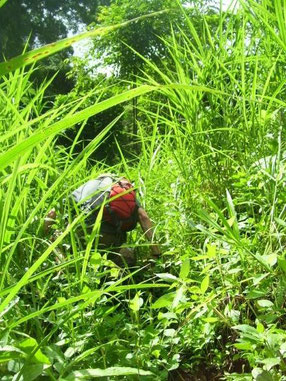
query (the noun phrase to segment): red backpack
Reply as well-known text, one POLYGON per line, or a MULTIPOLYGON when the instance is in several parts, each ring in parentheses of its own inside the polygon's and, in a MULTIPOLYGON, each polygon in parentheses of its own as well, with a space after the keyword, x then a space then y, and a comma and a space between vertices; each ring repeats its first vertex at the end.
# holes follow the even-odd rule
POLYGON ((102 221, 114 226, 115 230, 119 231, 129 231, 134 229, 138 220, 138 213, 137 213, 139 205, 136 201, 136 193, 131 183, 126 179, 117 180, 111 176, 107 175, 108 176, 101 176, 94 180, 91 180, 84 184, 74 191, 72 193, 73 200, 81 206, 79 207, 88 214, 87 221, 89 225, 92 225, 95 221, 98 211, 103 202, 106 202, 103 211, 103 216, 102 221), (96 213, 91 213, 94 209, 96 213))
POLYGON ((126 180, 121 180, 116 183, 112 186, 110 191, 109 196, 110 201, 105 205, 103 213, 103 220, 113 225, 120 231, 129 231, 134 229, 137 223, 138 218, 137 215, 138 206, 136 202, 136 193, 133 187, 133 185, 126 180))

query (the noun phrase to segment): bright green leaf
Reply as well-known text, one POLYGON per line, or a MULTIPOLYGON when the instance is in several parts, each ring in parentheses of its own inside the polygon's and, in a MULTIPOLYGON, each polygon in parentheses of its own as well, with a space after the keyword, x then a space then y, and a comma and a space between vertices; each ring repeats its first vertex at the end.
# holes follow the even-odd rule
POLYGON ((175 276, 171 274, 167 273, 159 273, 157 274, 156 274, 159 278, 164 280, 167 281, 171 282, 178 281, 178 278, 175 276))
POLYGON ((207 255, 199 255, 201 256, 197 256, 191 257, 191 260, 197 261, 205 259, 209 259, 209 256, 207 255))
POLYGON ((183 286, 181 287, 176 291, 174 299, 172 304, 172 308, 176 308, 180 303, 181 302, 184 295, 184 288, 183 286))
POLYGON ((184 261, 181 266, 180 273, 179 275, 180 279, 185 280, 187 279, 190 269, 190 261, 191 260, 188 259, 184 260, 184 261))
POLYGON ((213 258, 216 256, 216 245, 214 244, 208 244, 207 247, 207 253, 208 257, 213 258))
POLYGON ((256 328, 258 333, 263 333, 265 329, 262 323, 258 322, 257 324, 257 328, 256 328))
POLYGON ((243 342, 245 343, 236 343, 235 342, 234 347, 240 350, 244 350, 248 351, 252 350, 252 346, 251 343, 247 342, 243 342))
POLYGON ((43 371, 46 367, 44 364, 30 364, 30 365, 26 367, 25 366, 22 374, 23 378, 23 381, 32 381, 36 379, 38 379, 38 377, 42 375, 43 371))
POLYGON ((156 358, 158 359, 160 356, 160 352, 161 354, 160 350, 156 349, 157 350, 152 351, 152 355, 156 358))
POLYGON ((207 323, 214 323, 218 321, 220 319, 213 317, 206 317, 208 318, 203 318, 203 321, 207 323))
POLYGON ((233 216, 227 220, 227 224, 228 223, 231 228, 236 220, 236 217, 234 216, 233 216))
POLYGON ((268 263, 272 268, 277 262, 277 254, 274 253, 269 255, 263 256, 263 258, 267 264, 268 263))
POLYGON ((260 307, 267 308, 271 308, 273 306, 273 302, 272 302, 268 300, 258 300, 257 303, 260 307))
POLYGON ((169 337, 174 337, 176 333, 175 329, 166 329, 164 332, 164 336, 169 337))
POLYGON ((252 371, 252 375, 254 380, 257 381, 274 381, 274 380, 270 372, 264 370, 259 368, 254 368, 252 371))
POLYGON ((200 289, 201 289, 202 294, 204 294, 207 290, 209 286, 209 276, 206 276, 201 283, 200 289))
MULTIPOLYGON (((27 338, 21 342, 18 346, 20 349, 28 355, 30 355, 38 345, 37 341, 35 339, 31 338, 27 338)), ((50 361, 47 356, 44 355, 40 349, 38 349, 34 356, 33 355, 32 360, 36 360, 36 362, 37 362, 50 365, 50 361)))
POLYGON ((141 369, 125 367, 109 367, 111 368, 101 369, 90 369, 80 370, 72 372, 69 376, 65 378, 65 380, 72 381, 76 381, 85 379, 88 380, 91 378, 103 377, 122 376, 134 375, 141 376, 149 376, 153 375, 153 373, 149 371, 141 370, 141 369))
POLYGON ((269 370, 273 367, 280 364, 281 359, 278 357, 274 358, 269 358, 259 361, 261 363, 265 365, 265 369, 268 370, 269 370))
POLYGON ((170 307, 172 304, 175 296, 175 292, 171 292, 173 293, 169 293, 162 296, 154 302, 151 308, 153 309, 157 309, 166 307, 170 307))
POLYGON ((283 220, 279 218, 276 217, 274 218, 276 222, 280 225, 284 227, 286 227, 286 222, 283 220))
POLYGON ((249 337, 250 338, 255 341, 260 341, 260 337, 261 337, 257 330, 253 327, 246 324, 240 324, 242 325, 238 325, 231 327, 234 329, 238 330, 249 337))
POLYGON ((140 296, 140 294, 141 293, 137 292, 134 298, 130 301, 129 306, 132 311, 137 312, 138 312, 140 308, 143 304, 143 300, 140 296))
POLYGON ((251 289, 247 295, 247 298, 250 299, 255 299, 265 296, 267 293, 267 291, 255 289, 252 290, 251 289))
POLYGON ((21 356, 21 354, 25 354, 24 352, 13 346, 8 345, 0 347, 0 363, 8 362, 9 361, 13 359, 17 358, 21 356))

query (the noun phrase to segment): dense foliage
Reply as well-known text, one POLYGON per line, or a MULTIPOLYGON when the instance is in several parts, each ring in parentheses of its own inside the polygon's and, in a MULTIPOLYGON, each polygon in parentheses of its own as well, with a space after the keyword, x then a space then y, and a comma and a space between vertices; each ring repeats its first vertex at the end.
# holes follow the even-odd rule
POLYGON ((1 10, 0 19, 1 30, 0 41, 0 51, 7 59, 21 53, 26 45, 28 39, 30 45, 38 46, 47 43, 53 42, 60 38, 65 38, 70 30, 77 31, 80 24, 89 24, 95 19, 96 15, 97 7, 107 3, 107 1, 93 1, 89 0, 79 1, 70 0, 62 2, 42 0, 38 1, 28 0, 24 0, 19 3, 15 0, 9 0, 1 10))
MULTIPOLYGON (((1 254, 0 301, 0 374, 2 380, 78 380, 95 378, 137 380, 286 380, 285 292, 286 288, 285 227, 285 183, 286 179, 285 112, 286 9, 282 0, 244 0, 235 11, 210 10, 184 7, 178 1, 176 21, 170 17, 169 35, 161 36, 162 55, 155 59, 143 50, 137 55, 140 71, 134 82, 126 82, 98 73, 78 58, 70 75, 77 84, 69 94, 57 98, 51 105, 45 95, 53 79, 35 87, 32 78, 35 69, 19 68, 0 78, 0 182, 0 250, 1 254), (142 204, 153 218, 156 237, 161 247, 162 257, 154 263, 149 257, 149 248, 139 229, 130 233, 128 245, 136 250, 137 266, 127 269, 119 268, 97 249, 98 220, 92 233, 85 235, 85 245, 78 244, 77 227, 83 225, 83 213, 72 219, 65 199, 79 184, 103 172, 117 172, 135 181, 142 204), (62 231, 54 241, 43 233, 43 219, 53 206, 59 211, 54 227, 62 231), (110 143, 117 151, 112 155, 113 166, 107 165, 106 155, 110 155, 110 143), (70 144, 61 144, 59 137, 71 140, 70 144), (95 152, 100 152, 102 160, 95 160, 95 152), (136 107, 135 129, 132 107, 136 107)), ((106 46, 112 46, 112 30, 106 37, 106 46)), ((125 32, 122 25, 122 34, 114 36, 117 46, 125 32)))

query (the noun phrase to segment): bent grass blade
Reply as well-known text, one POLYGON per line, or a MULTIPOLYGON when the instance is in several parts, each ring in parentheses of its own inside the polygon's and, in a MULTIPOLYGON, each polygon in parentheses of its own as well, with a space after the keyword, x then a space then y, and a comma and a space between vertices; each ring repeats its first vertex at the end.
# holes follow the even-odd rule
MULTIPOLYGON (((19 56, 13 58, 8 61, 0 63, 0 77, 6 74, 24 66, 31 64, 33 64, 38 61, 71 46, 71 45, 84 39, 90 38, 98 36, 103 36, 113 31, 126 26, 130 24, 146 18, 157 16, 164 13, 169 10, 163 10, 161 11, 152 13, 138 17, 120 24, 117 24, 112 26, 102 27, 67 38, 49 44, 19 56)), ((1 8, 1 2, 0 5, 1 8)))
POLYGON ((37 131, 32 135, 19 143, 0 156, 0 170, 2 170, 18 157, 31 149, 49 137, 55 135, 65 129, 67 129, 89 118, 90 117, 121 103, 151 91, 155 88, 144 84, 143 86, 130 90, 94 105, 82 110, 71 116, 68 116, 46 128, 37 131))
POLYGON ((0 0, 0 8, 8 1, 6 0, 0 0))

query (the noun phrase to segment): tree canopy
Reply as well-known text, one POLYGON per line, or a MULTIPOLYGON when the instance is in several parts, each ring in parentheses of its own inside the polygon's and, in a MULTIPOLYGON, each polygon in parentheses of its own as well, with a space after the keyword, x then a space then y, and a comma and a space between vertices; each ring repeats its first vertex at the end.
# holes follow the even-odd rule
POLYGON ((51 0, 25 0, 21 1, 13 0, 8 0, 1 9, 0 16, 0 52, 7 58, 20 54, 28 39, 30 46, 37 46, 52 42, 67 36, 69 32, 77 32, 82 24, 89 25, 94 19, 99 5, 108 3, 108 1, 100 0, 67 0, 63 1, 51 0))

